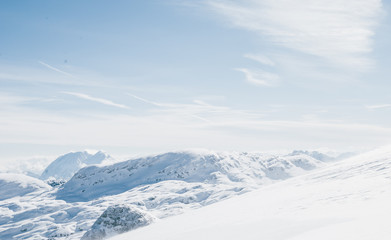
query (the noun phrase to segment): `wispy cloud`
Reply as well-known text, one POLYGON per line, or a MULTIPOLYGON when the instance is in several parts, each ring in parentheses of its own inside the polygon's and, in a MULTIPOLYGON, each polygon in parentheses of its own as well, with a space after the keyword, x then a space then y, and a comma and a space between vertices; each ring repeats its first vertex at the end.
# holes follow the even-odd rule
POLYGON ((143 102, 159 107, 159 108, 153 111, 154 114, 161 114, 173 116, 177 116, 179 120, 179 118, 188 117, 192 117, 193 119, 197 119, 210 124, 212 123, 223 122, 239 117, 239 118, 258 119, 264 117, 264 114, 257 111, 250 111, 234 109, 230 108, 231 107, 210 104, 204 101, 196 99, 191 103, 168 103, 152 101, 146 99, 132 94, 128 94, 131 96, 143 102))
POLYGON ((61 70, 50 65, 44 62, 40 61, 38 61, 40 64, 52 70, 62 74, 69 77, 75 78, 76 77, 71 74, 61 70))
POLYGON ((125 109, 129 109, 129 107, 125 105, 112 102, 112 101, 106 99, 93 97, 86 94, 73 92, 61 92, 63 93, 77 97, 83 99, 99 103, 106 105, 115 107, 125 109))
POLYGON ((274 44, 308 54, 317 56, 337 64, 363 68, 367 69, 371 67, 374 62, 365 55, 372 51, 372 39, 377 21, 382 12, 382 5, 381 0, 300 0, 293 1, 279 0, 206 0, 207 6, 221 14, 234 26, 252 31, 266 37, 274 44))
POLYGON ((378 109, 391 108, 391 104, 380 104, 378 105, 366 105, 365 107, 368 109, 378 109))
POLYGON ((268 72, 261 70, 252 70, 245 68, 238 68, 234 70, 236 70, 245 74, 245 75, 247 82, 260 86, 276 86, 278 82, 279 78, 279 76, 273 73, 268 72))
POLYGON ((257 54, 245 54, 244 57, 258 62, 258 63, 265 64, 263 65, 275 66, 275 63, 268 57, 263 55, 257 54))

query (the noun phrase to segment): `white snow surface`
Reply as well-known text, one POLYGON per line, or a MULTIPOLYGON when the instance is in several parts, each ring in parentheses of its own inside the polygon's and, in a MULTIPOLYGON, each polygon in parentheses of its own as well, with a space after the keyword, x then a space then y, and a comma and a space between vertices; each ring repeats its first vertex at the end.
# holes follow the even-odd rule
POLYGON ((184 214, 164 219, 154 224, 111 238, 115 240, 131 239, 156 240, 183 240, 217 239, 232 240, 236 239, 253 240, 263 239, 284 240, 331 240, 344 240, 348 239, 361 240, 389 240, 391 235, 391 147, 385 147, 374 151, 331 164, 324 168, 318 169, 307 174, 270 185, 264 186, 259 189, 200 209, 188 211, 184 214))
MULTIPOLYGON (((67 183, 61 188, 52 188, 36 178, 30 181, 40 187, 35 190, 26 192, 18 191, 13 195, 0 200, 0 239, 80 239, 91 227, 101 214, 110 207, 122 204, 132 205, 160 219, 183 213, 190 209, 196 209, 249 191, 258 188, 263 185, 280 181, 290 177, 303 174, 310 170, 329 165, 304 153, 285 155, 268 155, 256 153, 222 153, 199 151, 186 151, 169 153, 127 161, 108 166, 98 166, 83 168, 67 183)), ((22 181, 24 176, 14 175, 9 175, 4 181, 6 186, 22 181)), ((5 188, 4 192, 11 192, 5 188)))
POLYGON ((99 151, 94 154, 87 151, 83 151, 81 152, 72 152, 59 157, 55 160, 45 169, 41 175, 40 179, 44 180, 48 180, 49 178, 53 178, 59 180, 68 180, 79 170, 84 167, 92 165, 101 164, 105 161, 113 159, 105 152, 99 151))

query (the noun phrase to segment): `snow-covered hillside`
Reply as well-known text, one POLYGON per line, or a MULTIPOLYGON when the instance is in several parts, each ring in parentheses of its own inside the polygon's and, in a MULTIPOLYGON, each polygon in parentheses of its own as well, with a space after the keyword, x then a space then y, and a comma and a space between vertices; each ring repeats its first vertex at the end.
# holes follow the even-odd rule
POLYGON ((391 232, 390 224, 391 220, 391 146, 342 161, 334 163, 327 167, 313 172, 309 174, 266 186, 252 192, 196 210, 188 212, 182 215, 168 218, 146 227, 121 235, 112 238, 113 240, 132 239, 150 240, 154 239, 169 240, 180 240, 219 239, 223 240, 239 239, 254 240, 263 239, 286 240, 304 240, 323 239, 344 240, 348 239, 361 240, 390 240, 391 232))
POLYGON ((102 162, 106 161, 111 160, 111 156, 99 150, 96 154, 92 154, 86 151, 81 152, 72 152, 59 157, 50 164, 43 172, 40 179, 45 180, 50 179, 48 178, 53 178, 57 180, 69 180, 76 172, 82 168, 91 165, 104 163, 102 162))
POLYGON ((21 174, 0 173, 0 200, 2 200, 17 197, 21 197, 32 193, 50 191, 51 187, 38 179, 21 174))
MULTIPOLYGON (((24 195, 18 193, 0 201, 0 239, 79 239, 88 231, 99 232, 102 225, 95 225, 95 230, 91 228, 104 211, 110 208, 121 204, 134 206, 154 217, 161 219, 214 203, 249 191, 264 185, 280 181, 329 164, 314 158, 305 152, 278 156, 253 153, 219 153, 207 151, 189 151, 168 153, 150 157, 136 159, 102 167, 94 166, 81 169, 60 189, 47 186, 44 182, 35 179, 44 190, 34 191, 24 195)), ((6 178, 2 184, 8 185, 16 180, 12 178, 6 178)), ((110 225, 103 228, 110 229, 110 225)))

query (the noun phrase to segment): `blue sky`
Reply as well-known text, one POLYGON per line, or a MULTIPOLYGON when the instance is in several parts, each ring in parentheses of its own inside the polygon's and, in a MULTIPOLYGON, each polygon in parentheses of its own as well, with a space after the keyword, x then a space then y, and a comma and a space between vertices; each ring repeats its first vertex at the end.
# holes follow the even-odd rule
POLYGON ((293 1, 273 0, 221 1, 217 0, 119 1, 5 1, 0 2, 0 150, 6 159, 37 155, 54 155, 87 148, 102 149, 114 154, 132 154, 160 152, 188 148, 204 148, 220 150, 257 151, 284 149, 313 149, 360 150, 391 143, 391 114, 390 75, 390 3, 378 0, 299 0, 293 1))

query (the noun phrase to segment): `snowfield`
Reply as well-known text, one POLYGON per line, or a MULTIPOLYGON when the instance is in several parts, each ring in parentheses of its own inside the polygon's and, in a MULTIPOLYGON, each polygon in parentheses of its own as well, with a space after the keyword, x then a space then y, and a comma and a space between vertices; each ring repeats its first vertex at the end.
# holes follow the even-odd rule
POLYGON ((308 174, 263 187, 259 189, 200 209, 189 211, 185 214, 165 219, 157 223, 112 238, 113 240, 132 239, 154 240, 159 239, 163 240, 236 239, 256 240, 261 239, 286 240, 302 240, 325 239, 341 240, 352 239, 357 240, 390 239, 391 233, 391 148, 388 147, 332 164, 322 169, 316 170, 308 174))
MULTIPOLYGON (((375 161, 380 156, 373 153, 359 165, 357 159, 340 161, 335 158, 316 152, 296 151, 287 155, 272 155, 256 153, 220 153, 209 151, 187 151, 168 153, 126 161, 106 166, 91 166, 80 169, 71 179, 62 186, 52 187, 39 179, 27 180, 25 176, 0 175, 0 189, 9 192, 6 187, 16 185, 20 186, 10 195, 0 200, 0 239, 78 239, 91 237, 102 238, 147 225, 159 218, 156 224, 133 231, 129 234, 144 234, 137 239, 158 239, 179 237, 191 232, 195 226, 209 229, 201 237, 208 239, 209 231, 213 235, 214 225, 218 233, 226 226, 234 231, 236 224, 246 229, 248 220, 259 230, 258 221, 268 227, 268 231, 273 231, 273 219, 284 224, 278 228, 289 225, 290 218, 295 219, 297 214, 317 204, 323 209, 323 202, 328 203, 327 199, 335 197, 334 193, 344 182, 349 173, 355 176, 355 172, 345 170, 346 166, 361 168, 363 173, 370 172, 366 168, 371 161, 375 161), (331 178, 340 182, 331 186, 327 185, 331 173, 346 176, 331 178), (209 211, 213 212, 221 208, 221 212, 215 212, 218 216, 207 215, 209 211), (316 199, 317 194, 321 190, 323 199, 316 199), (120 221, 115 220, 116 213, 120 213, 120 221), (244 201, 236 205, 228 205, 237 201, 244 201), (301 177, 311 171, 317 173, 301 177), (222 201, 239 195, 241 196, 231 200, 222 201), (179 222, 170 225, 176 218, 179 222), (189 213, 176 217, 171 217, 183 213, 189 213), (190 211, 198 208, 206 210, 190 211), (284 208, 289 214, 284 215, 284 208), (300 206, 295 206, 301 200, 300 206), (163 230, 159 227, 172 230, 163 230)), ((313 221, 309 210, 305 224, 313 221)), ((379 183, 379 177, 375 174, 372 182, 379 183)), ((301 221, 292 220, 292 224, 299 224, 301 221)), ((345 182, 351 186, 350 179, 345 182)))

